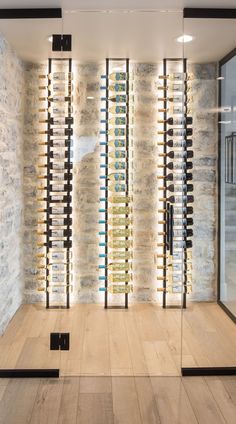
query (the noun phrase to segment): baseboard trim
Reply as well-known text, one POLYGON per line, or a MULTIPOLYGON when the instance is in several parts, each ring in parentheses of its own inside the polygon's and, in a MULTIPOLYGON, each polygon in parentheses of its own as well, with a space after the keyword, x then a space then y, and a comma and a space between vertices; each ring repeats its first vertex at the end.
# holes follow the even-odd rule
POLYGON ((223 376, 236 375, 236 367, 196 367, 188 368, 182 367, 181 370, 182 376, 223 376))
POLYGON ((0 378, 59 378, 60 369, 1 369, 0 372, 0 378))

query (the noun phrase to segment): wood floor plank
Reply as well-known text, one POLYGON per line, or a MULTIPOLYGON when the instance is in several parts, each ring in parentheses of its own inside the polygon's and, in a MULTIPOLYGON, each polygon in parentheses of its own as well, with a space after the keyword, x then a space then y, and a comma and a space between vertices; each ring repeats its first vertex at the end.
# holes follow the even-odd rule
POLYGON ((46 379, 41 381, 40 386, 39 386, 32 413, 30 424, 57 424, 58 422, 62 395, 63 389, 63 379, 46 379))
POLYGON ((236 404, 231 396, 226 389, 223 383, 219 378, 215 377, 206 377, 205 381, 211 392, 220 410, 222 415, 227 423, 228 424, 235 424, 236 420, 236 404))
POLYGON ((78 409, 79 395, 80 377, 73 377, 71 378, 63 378, 63 387, 61 400, 60 405, 59 413, 58 424, 76 424, 78 409))
POLYGON ((80 393, 112 393, 112 386, 111 377, 105 377, 99 376, 101 377, 80 377, 80 393))
POLYGON ((128 314, 124 314, 124 319, 126 330, 128 342, 129 350, 131 358, 132 367, 133 371, 133 375, 141 375, 148 376, 148 370, 146 364, 143 348, 137 326, 137 324, 134 311, 128 314))
POLYGON ((188 395, 191 404, 199 424, 211 423, 218 424, 222 424, 226 422, 216 402, 205 381, 203 377, 188 377, 183 379, 183 384, 188 395))
POLYGON ((77 419, 77 423, 86 424, 114 424, 114 418, 112 400, 112 395, 108 393, 81 393, 79 396, 79 403, 77 419))
POLYGON ((40 383, 40 380, 16 379, 18 380, 12 379, 8 384, 5 390, 2 398, 0 404, 0 424, 27 424, 31 422, 31 417, 34 404, 37 394, 40 383))
POLYGON ((151 383, 150 377, 135 377, 135 384, 138 397, 139 406, 142 422, 144 424, 161 424, 160 417, 157 408, 155 397, 151 383))
POLYGON ((224 376, 226 377, 221 377, 220 379, 227 391, 230 397, 233 401, 236 406, 236 376, 224 376))
MULTIPOLYGON (((193 409, 191 405, 188 397, 185 391, 180 377, 151 377, 151 381, 156 400, 158 413, 162 424, 197 424, 198 422, 194 413, 193 409)), ((205 424, 208 423, 210 424, 210 421, 205 421, 205 424)))
POLYGON ((115 419, 115 423, 124 424, 141 424, 142 422, 141 414, 139 406, 138 396, 136 390, 135 382, 133 377, 112 377, 112 384, 113 404, 113 408, 115 419))
POLYGON ((133 375, 132 363, 131 358, 131 354, 129 349, 128 336, 125 325, 124 320, 124 314, 128 312, 128 311, 123 312, 118 310, 108 310, 109 341, 110 358, 111 370, 111 375, 133 375))

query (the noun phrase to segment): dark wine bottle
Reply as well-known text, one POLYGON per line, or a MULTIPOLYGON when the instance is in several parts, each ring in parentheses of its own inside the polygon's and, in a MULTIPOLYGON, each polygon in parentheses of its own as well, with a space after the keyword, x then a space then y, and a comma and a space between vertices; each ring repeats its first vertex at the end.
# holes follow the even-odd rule
POLYGON ((180 137, 192 135, 192 128, 186 128, 188 129, 182 128, 172 128, 165 131, 158 131, 158 134, 166 134, 170 136, 175 136, 177 137, 182 136, 180 137))
POLYGON ((164 157, 168 157, 172 159, 174 158, 178 159, 185 158, 193 158, 193 151, 192 150, 180 152, 171 151, 167 153, 160 153, 159 156, 164 157))
POLYGON ((167 198, 160 198, 160 201, 169 201, 171 203, 193 203, 194 201, 194 197, 191 195, 184 195, 182 196, 171 196, 167 198))
POLYGON ((193 184, 182 184, 175 185, 177 184, 172 184, 166 187, 159 187, 159 190, 163 190, 165 189, 171 192, 179 192, 177 191, 192 192, 193 190, 193 184))
POLYGON ((175 118, 171 117, 165 120, 158 120, 159 123, 167 123, 169 125, 191 125, 192 123, 192 117, 175 118))
POLYGON ((192 169, 193 167, 193 166, 192 162, 176 162, 178 163, 169 162, 168 164, 164 165, 158 165, 159 168, 164 168, 166 167, 171 170, 179 170, 192 169))
POLYGON ((38 122, 43 123, 50 123, 52 125, 66 125, 73 124, 74 120, 73 117, 60 117, 56 118, 52 117, 51 118, 44 120, 38 122))
POLYGON ((179 140, 181 141, 175 140, 168 140, 166 143, 162 142, 156 143, 159 145, 166 145, 171 148, 181 148, 181 147, 185 148, 192 147, 192 140, 190 139, 186 139, 188 140, 179 140))
POLYGON ((168 181, 191 181, 193 178, 193 174, 191 173, 187 173, 179 174, 181 173, 172 174, 174 173, 170 173, 165 176, 162 176, 164 175, 156 177, 159 179, 166 179, 168 181))

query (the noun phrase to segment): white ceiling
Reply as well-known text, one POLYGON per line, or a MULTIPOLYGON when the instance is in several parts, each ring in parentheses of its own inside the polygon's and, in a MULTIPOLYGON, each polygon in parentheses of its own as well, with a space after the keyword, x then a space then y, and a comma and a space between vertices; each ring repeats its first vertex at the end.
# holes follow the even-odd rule
MULTIPOLYGON (((11 0, 10 7, 63 7, 63 19, 39 20, 0 20, 0 31, 24 60, 33 61, 39 61, 44 60, 51 55, 51 46, 47 39, 51 33, 71 33, 73 38, 73 48, 72 57, 77 60, 101 60, 107 57, 129 57, 134 60, 143 61, 155 61, 167 57, 183 57, 182 45, 176 42, 176 37, 184 32, 193 35, 194 41, 186 45, 184 55, 190 59, 203 62, 218 60, 236 46, 236 20, 199 20, 187 19, 183 24, 182 13, 182 7, 222 7, 222 0, 99 0, 21 0, 11 0)), ((236 0, 224 0, 224 7, 236 7, 236 0)), ((9 7, 9 0, 0 0, 0 8, 9 7)))

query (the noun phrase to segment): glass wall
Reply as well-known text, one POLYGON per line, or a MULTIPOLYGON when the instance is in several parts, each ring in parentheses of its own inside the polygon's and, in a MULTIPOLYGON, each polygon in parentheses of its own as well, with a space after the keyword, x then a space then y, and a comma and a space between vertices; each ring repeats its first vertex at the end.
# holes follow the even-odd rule
POLYGON ((225 306, 235 320, 236 314, 236 291, 235 244, 236 236, 235 232, 236 194, 236 90, 235 86, 236 74, 236 49, 235 49, 221 61, 219 70, 220 88, 220 166, 219 172, 220 186, 220 275, 219 298, 221 304, 225 306))
POLYGON ((234 107, 235 99, 234 88, 236 75, 234 59, 220 68, 220 60, 235 48, 236 29, 234 20, 214 19, 186 19, 184 21, 184 34, 189 37, 184 44, 184 55, 188 60, 189 70, 192 74, 193 118, 193 144, 194 156, 193 160, 194 204, 193 264, 192 293, 189 299, 188 308, 184 310, 182 323, 183 333, 182 367, 186 368, 234 366, 236 354, 235 336, 236 332, 235 325, 218 303, 218 272, 220 268, 220 282, 221 298, 225 300, 229 309, 233 310, 234 264, 234 223, 233 219, 235 206, 233 175, 233 144, 232 135, 235 126, 234 119, 234 107), (220 167, 218 170, 218 147, 219 135, 221 158, 220 167), (220 231, 217 225, 220 212, 220 231), (218 189, 219 178, 221 182, 220 193, 218 189))

